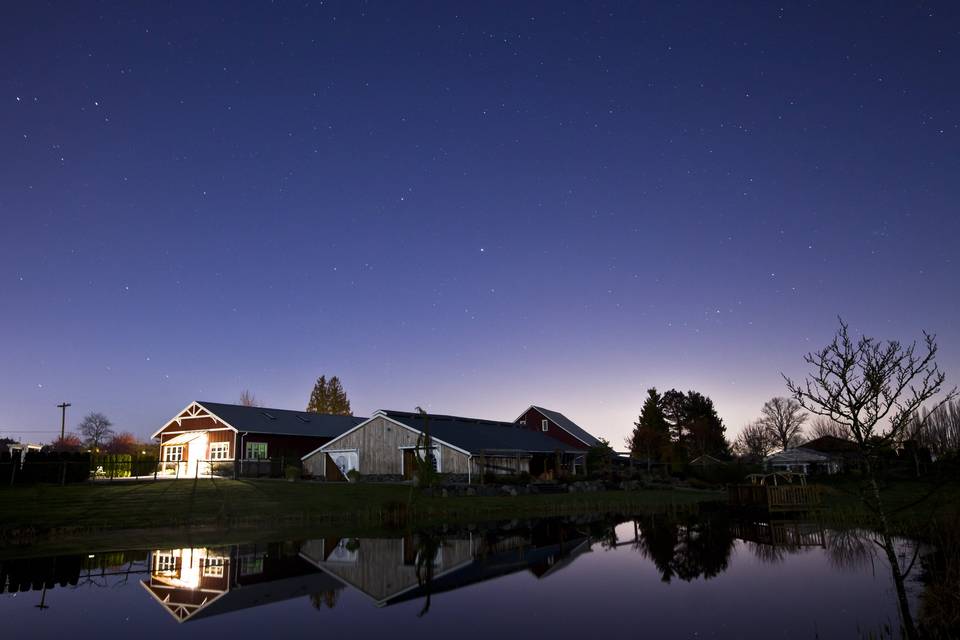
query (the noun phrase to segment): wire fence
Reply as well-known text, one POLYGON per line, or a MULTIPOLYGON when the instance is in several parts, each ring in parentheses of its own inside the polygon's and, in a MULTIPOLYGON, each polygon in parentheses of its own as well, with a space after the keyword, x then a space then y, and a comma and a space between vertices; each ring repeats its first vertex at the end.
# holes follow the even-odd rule
POLYGON ((233 460, 165 460, 154 457, 123 455, 60 454, 50 453, 30 452, 24 456, 8 454, 0 457, 0 487, 36 484, 61 484, 88 482, 108 482, 130 480, 161 480, 195 478, 265 478, 300 477, 302 471, 299 459, 282 457, 267 459, 233 460))

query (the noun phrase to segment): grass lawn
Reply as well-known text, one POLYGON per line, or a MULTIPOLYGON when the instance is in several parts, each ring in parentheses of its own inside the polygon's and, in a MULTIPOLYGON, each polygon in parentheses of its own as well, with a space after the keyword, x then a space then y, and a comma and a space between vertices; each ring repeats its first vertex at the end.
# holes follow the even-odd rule
MULTIPOLYGON (((915 479, 886 479, 881 482, 881 495, 892 526, 898 531, 908 535, 926 527, 934 520, 947 521, 957 518, 960 513, 960 479, 947 476, 930 477, 915 479)), ((870 526, 876 522, 876 517, 861 501, 860 494, 867 490, 865 478, 851 475, 821 481, 826 518, 827 522, 857 526, 870 526)))
POLYGON ((688 490, 650 490, 505 497, 422 497, 407 486, 380 484, 333 484, 263 480, 203 480, 196 481, 119 482, 61 486, 44 485, 0 489, 0 544, 24 542, 45 537, 81 536, 95 532, 138 529, 198 527, 226 529, 236 528, 321 525, 335 523, 380 527, 421 526, 456 524, 499 519, 604 512, 637 512, 723 499, 723 493, 688 490))

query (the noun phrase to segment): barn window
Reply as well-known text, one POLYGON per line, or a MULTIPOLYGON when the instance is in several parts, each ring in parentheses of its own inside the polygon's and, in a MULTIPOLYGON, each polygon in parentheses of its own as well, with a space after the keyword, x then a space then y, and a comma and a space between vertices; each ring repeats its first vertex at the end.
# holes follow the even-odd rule
POLYGON ((541 427, 544 432, 548 431, 548 424, 549 424, 547 419, 542 419, 541 423, 541 427))
POLYGON ((267 459, 267 443, 261 442, 247 442, 245 447, 246 451, 246 460, 262 460, 267 459))
POLYGON ((164 447, 164 462, 180 462, 183 458, 183 445, 170 445, 164 447))
POLYGON ((219 443, 212 443, 210 446, 210 460, 225 460, 229 458, 229 442, 221 442, 219 443))

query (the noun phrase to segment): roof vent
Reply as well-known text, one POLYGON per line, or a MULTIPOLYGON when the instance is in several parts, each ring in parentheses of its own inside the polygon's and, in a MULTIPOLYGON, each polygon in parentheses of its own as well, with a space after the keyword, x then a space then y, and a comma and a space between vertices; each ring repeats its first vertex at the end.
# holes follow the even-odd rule
POLYGON ((307 418, 302 415, 298 414, 296 414, 296 418, 302 422, 305 423, 311 423, 310 419, 307 418))
POLYGON ((266 411, 262 411, 262 414, 271 420, 276 420, 277 418, 273 415, 266 411))

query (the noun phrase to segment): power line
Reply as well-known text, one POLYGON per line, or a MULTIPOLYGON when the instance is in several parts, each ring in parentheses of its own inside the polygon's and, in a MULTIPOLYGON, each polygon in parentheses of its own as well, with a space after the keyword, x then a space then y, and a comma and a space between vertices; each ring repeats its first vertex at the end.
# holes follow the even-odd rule
POLYGON ((2 427, 0 427, 0 432, 15 433, 55 433, 58 431, 56 428, 44 429, 17 429, 2 427))

